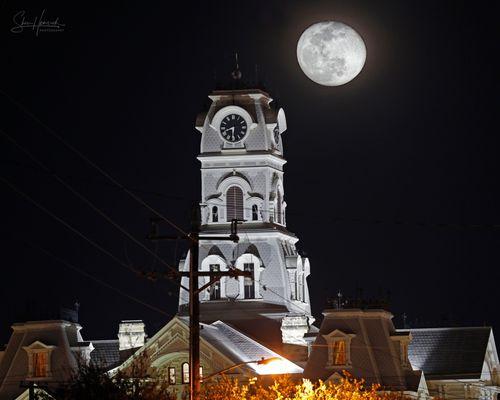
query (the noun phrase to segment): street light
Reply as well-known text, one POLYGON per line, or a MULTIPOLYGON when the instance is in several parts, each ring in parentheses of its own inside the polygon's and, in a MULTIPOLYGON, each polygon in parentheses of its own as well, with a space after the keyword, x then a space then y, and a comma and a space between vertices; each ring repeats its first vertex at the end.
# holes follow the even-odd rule
MULTIPOLYGON (((257 360, 242 362, 229 367, 214 373, 202 378, 202 382, 204 382, 212 378, 217 375, 226 373, 228 371, 246 364, 253 364, 269 366, 275 363, 277 363, 281 364, 281 358, 277 357, 271 357, 267 359, 263 357, 259 360, 257 360)), ((277 373, 279 372, 275 372, 273 373, 277 373)))

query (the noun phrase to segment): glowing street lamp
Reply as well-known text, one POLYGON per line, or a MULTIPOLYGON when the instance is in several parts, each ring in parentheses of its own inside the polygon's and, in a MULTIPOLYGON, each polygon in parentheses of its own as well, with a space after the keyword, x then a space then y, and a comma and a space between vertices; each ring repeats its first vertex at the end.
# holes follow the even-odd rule
POLYGON ((258 373, 261 375, 271 375, 282 374, 286 372, 289 366, 286 361, 278 357, 274 357, 270 359, 267 359, 267 363, 261 363, 258 369, 258 373))
POLYGON ((281 373, 279 367, 283 368, 283 361, 278 357, 272 357, 268 358, 262 358, 259 360, 248 361, 239 363, 219 371, 202 378, 203 383, 204 382, 212 378, 217 375, 226 373, 228 371, 246 364, 256 364, 260 366, 259 371, 259 375, 276 374, 281 373), (277 372, 265 372, 263 371, 275 371, 277 372))

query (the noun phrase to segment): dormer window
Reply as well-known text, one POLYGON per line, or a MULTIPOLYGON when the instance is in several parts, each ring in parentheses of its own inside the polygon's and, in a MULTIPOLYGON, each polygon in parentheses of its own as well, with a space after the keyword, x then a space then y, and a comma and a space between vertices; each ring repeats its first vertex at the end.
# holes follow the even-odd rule
POLYGON ((46 351, 36 351, 38 352, 34 352, 31 354, 32 360, 32 366, 33 372, 32 376, 36 378, 42 378, 47 376, 47 368, 48 364, 47 355, 48 355, 46 351))
POLYGON ((391 339, 396 342, 399 342, 399 353, 401 365, 404 368, 411 369, 411 364, 408 357, 408 350, 409 344, 412 338, 411 333, 408 332, 408 334, 399 334, 391 336, 391 339))
POLYGON ((327 335, 323 335, 323 337, 327 343, 328 355, 326 367, 331 368, 341 367, 345 368, 351 365, 350 352, 350 346, 352 338, 356 336, 353 334, 347 334, 339 330, 336 330, 327 335))
POLYGON ((217 206, 213 206, 212 209, 212 222, 217 222, 219 221, 218 208, 217 206))
POLYGON ((336 340, 332 343, 331 348, 332 346, 331 354, 332 352, 332 365, 339 366, 345 365, 347 357, 346 356, 346 341, 341 339, 340 340, 336 340))
POLYGON ((51 368, 51 354, 55 347, 56 346, 49 346, 39 341, 36 341, 29 346, 22 347, 27 352, 28 359, 28 365, 27 378, 32 379, 46 379, 52 377, 51 368))

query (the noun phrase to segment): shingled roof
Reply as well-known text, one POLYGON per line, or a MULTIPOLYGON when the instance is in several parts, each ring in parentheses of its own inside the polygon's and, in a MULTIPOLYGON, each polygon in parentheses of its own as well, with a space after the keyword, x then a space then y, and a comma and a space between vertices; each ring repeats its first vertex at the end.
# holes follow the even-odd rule
POLYGON ((409 345, 409 358, 413 367, 424 371, 427 378, 454 379, 478 379, 481 375, 489 338, 491 333, 491 327, 465 327, 463 328, 440 328, 410 329, 412 339, 409 345))
POLYGON ((92 363, 93 362, 101 368, 108 369, 118 365, 120 361, 119 343, 118 338, 114 340, 93 340, 92 342, 94 349, 90 354, 92 363))
MULTIPOLYGON (((263 359, 278 358, 282 360, 282 370, 292 374, 304 372, 302 368, 281 356, 265 346, 249 337, 226 323, 221 321, 217 321, 209 325, 204 325, 200 336, 236 363, 246 362, 263 359)), ((264 368, 258 365, 250 365, 257 373, 261 373, 264 368)))

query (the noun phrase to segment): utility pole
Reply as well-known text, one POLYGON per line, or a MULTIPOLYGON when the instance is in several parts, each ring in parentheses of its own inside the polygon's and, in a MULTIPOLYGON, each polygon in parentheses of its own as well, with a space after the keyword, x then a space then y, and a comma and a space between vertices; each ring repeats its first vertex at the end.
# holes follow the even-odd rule
POLYGON ((28 399, 30 400, 34 400, 36 399, 35 394, 35 382, 31 381, 24 381, 20 383, 20 387, 23 388, 28 388, 28 399))
POLYGON ((193 210, 190 238, 189 283, 189 329, 190 343, 189 347, 190 389, 190 400, 198 400, 201 388, 200 379, 200 339, 199 302, 198 279, 199 251, 199 208, 195 206, 193 210))
POLYGON ((237 228, 238 224, 245 221, 234 219, 231 222, 231 232, 229 236, 200 236, 200 221, 199 204, 193 207, 191 222, 191 232, 187 235, 182 236, 158 235, 157 222, 162 221, 159 219, 153 219, 150 221, 154 224, 152 232, 147 238, 154 241, 163 240, 174 240, 183 239, 189 241, 190 256, 189 261, 189 271, 178 271, 177 277, 189 277, 189 288, 181 287, 189 292, 189 372, 190 400, 199 400, 201 387, 200 370, 200 312, 199 293, 208 288, 225 276, 236 278, 241 277, 253 277, 251 271, 242 271, 235 268, 231 268, 227 271, 199 271, 199 245, 201 240, 224 240, 238 242, 237 228), (199 277, 210 277, 209 282, 198 288, 198 283, 199 277))

